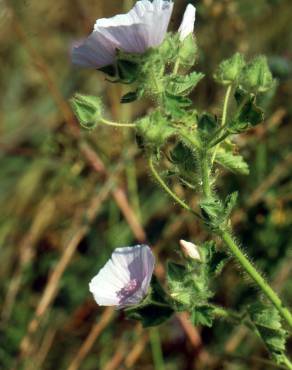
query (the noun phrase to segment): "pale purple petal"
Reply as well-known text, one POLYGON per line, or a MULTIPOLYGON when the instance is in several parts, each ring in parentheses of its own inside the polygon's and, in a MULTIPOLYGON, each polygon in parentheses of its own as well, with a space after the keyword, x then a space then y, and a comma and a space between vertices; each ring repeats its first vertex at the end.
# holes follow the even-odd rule
POLYGON ((196 12, 196 8, 193 5, 189 4, 188 5, 184 13, 182 22, 180 26, 178 31, 180 34, 180 41, 183 41, 188 35, 193 33, 194 29, 194 25, 196 12))
POLYGON ((161 44, 165 36, 172 12, 174 2, 165 0, 155 0, 153 3, 148 0, 141 0, 136 2, 135 6, 128 13, 115 16, 111 18, 105 18, 97 20, 94 27, 94 30, 100 32, 113 42, 117 44, 119 49, 128 52, 144 53, 148 48, 155 47, 161 44))
POLYGON ((103 18, 96 21, 94 30, 88 38, 78 45, 73 47, 72 52, 72 63, 85 67, 100 68, 114 63, 117 49, 131 53, 143 53, 152 47, 157 47, 163 42, 171 16, 174 2, 166 0, 154 0, 153 3, 148 0, 138 0, 135 5, 128 13, 119 15, 109 18, 103 18))
POLYGON ((115 60, 116 46, 113 42, 109 41, 105 36, 97 32, 92 32, 88 38, 73 45, 71 52, 72 63, 78 65, 86 67, 97 68, 112 64, 115 60))
POLYGON ((146 245, 138 245, 133 247, 117 248, 113 253, 110 260, 106 264, 92 280, 89 285, 90 290, 93 294, 96 301, 99 305, 113 305, 119 308, 139 303, 147 293, 153 272, 155 260, 150 248, 146 245))

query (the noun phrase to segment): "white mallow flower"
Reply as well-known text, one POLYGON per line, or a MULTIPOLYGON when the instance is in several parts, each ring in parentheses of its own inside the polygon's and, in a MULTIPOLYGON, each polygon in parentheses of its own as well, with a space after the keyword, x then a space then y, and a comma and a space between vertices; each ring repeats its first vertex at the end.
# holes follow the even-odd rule
POLYGON ((201 261, 201 257, 200 255, 198 246, 190 242, 184 240, 180 240, 180 245, 183 253, 185 257, 188 257, 196 260, 201 261))
POLYGON ((117 306, 117 308, 121 308, 132 305, 138 304, 144 298, 147 293, 150 283, 154 268, 155 260, 154 256, 150 248, 146 245, 135 245, 137 246, 119 248, 115 249, 110 259, 89 284, 89 289, 98 305, 106 306, 117 306))
POLYGON ((188 35, 193 33, 194 29, 195 17, 196 13, 196 9, 193 5, 189 4, 188 4, 185 11, 184 16, 183 14, 183 19, 178 31, 180 35, 179 34, 180 41, 183 41, 188 35))
POLYGON ((134 53, 143 53, 150 48, 159 46, 163 41, 166 34, 173 8, 173 4, 172 0, 153 0, 153 2, 146 0, 138 0, 135 5, 128 13, 115 16, 111 18, 103 18, 96 21, 93 32, 86 39, 74 44, 71 52, 73 64, 76 64, 85 67, 100 68, 112 64, 115 60, 116 50, 119 49, 125 52, 134 53))

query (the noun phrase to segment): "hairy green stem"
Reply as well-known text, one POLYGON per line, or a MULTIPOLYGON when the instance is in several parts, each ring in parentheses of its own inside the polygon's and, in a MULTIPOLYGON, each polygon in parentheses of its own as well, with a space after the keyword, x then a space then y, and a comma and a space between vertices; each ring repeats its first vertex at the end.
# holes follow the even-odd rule
POLYGON ((201 171, 202 181, 203 193, 206 198, 210 198, 212 194, 209 178, 209 165, 208 156, 207 152, 203 152, 201 155, 201 171))
POLYGON ((242 252, 238 246, 233 239, 230 233, 223 230, 219 232, 219 235, 228 247, 231 252, 251 278, 255 281, 262 291, 275 307, 279 313, 289 326, 292 330, 292 316, 288 309, 284 307, 282 301, 274 291, 256 269, 248 259, 242 252))
POLYGON ((173 70, 173 74, 177 74, 180 64, 180 58, 178 57, 175 62, 173 70))
MULTIPOLYGON (((289 310, 283 306, 282 301, 261 275, 260 275, 256 269, 248 259, 242 252, 233 239, 230 233, 223 229, 216 233, 226 244, 233 255, 244 269, 247 273, 254 281, 278 311, 279 313, 289 326, 292 330, 292 316, 289 310)), ((204 152, 201 158, 202 174, 202 186, 204 195, 206 198, 211 197, 212 194, 211 191, 209 173, 207 152, 204 152)))
POLYGON ((224 127, 226 125, 227 115, 228 108, 230 96, 232 91, 232 85, 229 85, 226 91, 225 99, 224 100, 223 111, 222 115, 221 126, 224 127))
POLYGON ((154 365, 154 369, 157 370, 163 370, 165 369, 163 355, 159 333, 158 329, 156 328, 151 328, 150 331, 150 340, 154 365))
MULTIPOLYGON (((224 100, 222 117, 221 122, 220 129, 224 129, 226 125, 228 108, 230 96, 232 91, 232 84, 230 84, 227 89, 226 92, 224 100)), ((218 145, 222 140, 219 141, 213 145, 211 146, 215 146, 215 148, 212 157, 212 163, 214 162, 216 155, 216 153, 218 149, 218 145)), ((228 136, 226 136, 225 138, 223 134, 223 140, 228 136)))
POLYGON ((284 363, 286 367, 290 370, 292 370, 292 365, 291 361, 287 358, 289 357, 284 356, 283 365, 284 363))
POLYGON ((182 207, 188 211, 194 214, 198 217, 201 218, 201 216, 197 213, 182 200, 172 191, 160 176, 158 172, 156 170, 154 166, 153 159, 151 155, 149 158, 148 164, 149 162, 149 167, 154 177, 161 187, 182 207))
POLYGON ((136 127, 136 124, 132 123, 123 123, 110 121, 106 119, 102 118, 101 117, 100 122, 101 122, 106 125, 110 126, 119 127, 129 127, 133 128, 136 127))
POLYGON ((229 132, 225 132, 223 135, 216 139, 208 145, 210 149, 214 147, 215 145, 216 147, 214 152, 216 155, 216 151, 218 147, 218 144, 227 138, 230 134, 229 132))

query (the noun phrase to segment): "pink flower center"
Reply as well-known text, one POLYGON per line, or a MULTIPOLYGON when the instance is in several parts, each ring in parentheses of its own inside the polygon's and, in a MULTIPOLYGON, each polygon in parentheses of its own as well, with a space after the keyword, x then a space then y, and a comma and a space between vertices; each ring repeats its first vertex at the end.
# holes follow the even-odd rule
POLYGON ((133 279, 123 288, 118 292, 117 291, 117 296, 121 301, 129 297, 133 294, 140 288, 140 284, 138 280, 137 279, 133 279))

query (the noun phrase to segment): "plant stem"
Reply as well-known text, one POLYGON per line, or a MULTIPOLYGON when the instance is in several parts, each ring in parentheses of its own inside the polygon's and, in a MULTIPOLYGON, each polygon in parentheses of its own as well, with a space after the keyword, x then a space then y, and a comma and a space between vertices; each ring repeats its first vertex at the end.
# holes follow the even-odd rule
POLYGON ((225 319, 237 324, 241 324, 246 326, 246 327, 252 331, 254 331, 254 327, 250 320, 246 318, 243 317, 245 316, 235 311, 221 307, 216 305, 212 305, 214 309, 214 313, 215 317, 225 319))
MULTIPOLYGON (((275 307, 279 313, 289 326, 292 330, 292 316, 288 309, 284 307, 282 301, 261 275, 260 275, 256 269, 248 259, 242 252, 233 239, 230 233, 222 229, 217 232, 218 236, 224 241, 233 255, 251 278, 255 281, 262 291, 275 307)), ((207 198, 211 196, 211 192, 209 175, 208 160, 206 151, 201 157, 202 175, 202 184, 204 196, 207 198)))
POLYGON ((188 211, 194 214, 198 217, 201 218, 201 216, 197 213, 182 200, 171 190, 160 176, 158 172, 156 170, 154 166, 153 159, 151 155, 149 158, 148 164, 149 162, 149 167, 154 177, 162 188, 182 207, 188 211))
MULTIPOLYGON (((232 84, 230 84, 227 89, 226 92, 224 100, 222 117, 221 122, 220 129, 224 129, 226 125, 227 116, 229 101, 232 90, 232 84)), ((216 155, 216 153, 218 149, 218 145, 222 140, 219 140, 217 143, 215 140, 215 144, 211 146, 216 146, 213 153, 212 158, 212 163, 214 162, 216 155)), ((227 137, 223 135, 223 140, 227 137)))
POLYGON ((173 70, 173 74, 177 74, 179 68, 180 62, 180 58, 177 58, 175 63, 174 66, 173 70))
POLYGON ((136 127, 136 124, 132 123, 122 123, 110 121, 106 119, 102 118, 101 117, 100 122, 101 122, 106 125, 110 126, 119 127, 129 127, 133 128, 136 127))
MULTIPOLYGON (((218 144, 227 138, 230 134, 229 132, 225 132, 222 136, 218 138, 213 142, 210 143, 209 146, 210 149, 215 146, 217 147, 215 149, 214 152, 216 155, 216 151, 218 147, 218 144)), ((213 153, 213 157, 215 157, 214 155, 213 153)))
POLYGON ((201 156, 201 168, 202 184, 204 196, 207 198, 210 198, 212 194, 211 189, 209 178, 209 164, 207 152, 203 152, 201 156))
POLYGON ((161 343, 158 329, 156 328, 151 328, 150 331, 150 340, 154 365, 154 369, 157 370, 163 370, 165 369, 163 355, 161 347, 161 343))
POLYGON ((285 356, 284 357, 283 365, 284 363, 286 367, 290 370, 292 370, 292 364, 290 360, 285 356))
POLYGON ((258 272, 256 269, 248 259, 242 252, 233 239, 229 232, 225 231, 220 231, 219 234, 222 239, 226 244, 234 256, 239 262, 240 264, 252 279, 254 280, 278 311, 279 313, 289 326, 292 329, 292 316, 288 309, 284 307, 282 301, 265 280, 258 272))
POLYGON ((226 91, 225 99, 224 100, 223 111, 222 116, 221 125, 223 128, 226 124, 227 114, 229 101, 232 90, 232 85, 229 85, 226 91))

